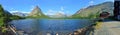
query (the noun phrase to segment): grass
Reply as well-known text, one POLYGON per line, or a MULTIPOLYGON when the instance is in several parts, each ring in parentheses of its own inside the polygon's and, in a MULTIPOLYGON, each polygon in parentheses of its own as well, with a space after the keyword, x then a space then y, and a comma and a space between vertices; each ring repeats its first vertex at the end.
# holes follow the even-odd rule
POLYGON ((98 29, 102 27, 102 22, 98 22, 97 20, 95 27, 95 29, 98 29))
POLYGON ((7 31, 7 28, 6 27, 2 27, 1 26, 2 30, 3 33, 7 31))

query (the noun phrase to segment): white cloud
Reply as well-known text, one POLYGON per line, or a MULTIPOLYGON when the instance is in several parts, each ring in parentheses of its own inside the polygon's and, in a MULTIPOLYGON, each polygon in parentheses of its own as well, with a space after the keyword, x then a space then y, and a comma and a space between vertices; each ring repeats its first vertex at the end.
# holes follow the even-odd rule
POLYGON ((28 13, 29 14, 31 12, 21 12, 24 13, 28 13))
POLYGON ((10 8, 10 11, 16 11, 16 9, 14 8, 10 8))
POLYGON ((53 10, 51 9, 47 10, 48 11, 44 13, 47 15, 57 15, 55 14, 60 13, 64 15, 67 15, 67 11, 65 11, 63 6, 62 5, 59 9, 61 10, 53 10))
POLYGON ((13 8, 11 8, 11 10, 16 10, 13 8))
POLYGON ((106 1, 110 1, 114 2, 114 0, 104 0, 106 1))
POLYGON ((62 12, 64 9, 63 5, 61 8, 62 12))
POLYGON ((34 5, 32 5, 30 10, 33 10, 34 9, 34 5))
POLYGON ((89 4, 89 5, 93 5, 94 3, 94 1, 90 1, 89 4))
POLYGON ((58 13, 64 14, 66 13, 62 11, 58 11, 58 13))
POLYGON ((61 8, 61 10, 57 12, 64 14, 65 14, 64 9, 64 7, 63 6, 59 7, 61 8))
POLYGON ((49 15, 55 15, 57 13, 65 14, 64 9, 64 7, 62 5, 59 9, 61 10, 54 10, 50 9, 44 14, 49 15))
POLYGON ((90 6, 94 5, 95 2, 92 0, 88 2, 88 5, 84 6, 82 9, 86 8, 90 6))
POLYGON ((18 12, 20 11, 15 10, 17 11, 10 11, 10 13, 18 12))
POLYGON ((50 9, 44 14, 49 15, 53 15, 57 12, 55 11, 50 9))
POLYGON ((11 8, 10 13, 20 12, 24 13, 28 13, 28 12, 16 10, 13 8, 11 8))
POLYGON ((44 14, 49 15, 56 15, 54 14, 59 13, 66 14, 62 11, 60 11, 52 10, 51 9, 49 10, 44 14))
POLYGON ((16 10, 14 11, 10 11, 10 13, 20 12, 23 13, 29 13, 31 12, 20 11, 16 10))

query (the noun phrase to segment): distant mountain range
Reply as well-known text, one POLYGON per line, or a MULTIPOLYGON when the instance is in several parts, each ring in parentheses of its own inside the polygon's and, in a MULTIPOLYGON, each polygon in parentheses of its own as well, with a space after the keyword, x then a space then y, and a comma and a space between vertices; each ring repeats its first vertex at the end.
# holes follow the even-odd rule
POLYGON ((58 12, 53 15, 48 15, 49 17, 54 18, 64 18, 68 16, 60 12, 58 12))
POLYGON ((16 12, 14 12, 10 14, 15 15, 22 17, 24 17, 28 16, 28 13, 16 12))
POLYGON ((78 10, 74 15, 72 15, 72 18, 85 18, 85 17, 90 17, 93 18, 94 16, 98 16, 101 12, 109 12, 111 16, 113 15, 114 3, 113 2, 105 2, 97 5, 90 6, 86 8, 83 8, 83 9, 78 10), (92 16, 93 16, 93 17, 92 16))

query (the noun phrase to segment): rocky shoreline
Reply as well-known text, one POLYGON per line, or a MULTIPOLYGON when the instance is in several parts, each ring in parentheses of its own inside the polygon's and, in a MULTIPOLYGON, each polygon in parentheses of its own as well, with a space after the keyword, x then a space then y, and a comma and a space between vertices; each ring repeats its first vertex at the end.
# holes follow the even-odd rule
POLYGON ((0 28, 0 35, 16 35, 10 30, 8 28, 6 32, 2 32, 2 28, 0 28))
POLYGON ((92 35, 94 31, 95 27, 94 29, 95 24, 93 24, 87 27, 82 28, 75 31, 73 32, 75 33, 69 35, 92 35))
MULTIPOLYGON (((72 33, 70 33, 68 35, 90 35, 94 33, 94 30, 95 28, 94 28, 95 24, 93 24, 87 27, 85 27, 77 30, 72 33)), ((18 35, 19 34, 19 35, 29 35, 24 33, 24 31, 16 31, 18 35)), ((16 35, 16 33, 12 32, 11 31, 7 32, 8 34, 5 34, 5 35, 9 35, 10 33, 11 35, 16 35), (12 34, 11 33, 12 33, 12 34)), ((56 35, 59 33, 56 33, 56 35)), ((48 33, 49 35, 50 33, 48 33)), ((1 34, 0 34, 1 35, 1 34)), ((3 34, 4 35, 4 34, 3 34)))

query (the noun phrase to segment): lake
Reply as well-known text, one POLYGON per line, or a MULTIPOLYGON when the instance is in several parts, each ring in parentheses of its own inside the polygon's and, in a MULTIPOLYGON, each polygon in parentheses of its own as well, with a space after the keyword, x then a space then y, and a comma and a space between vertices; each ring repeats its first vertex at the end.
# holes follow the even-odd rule
POLYGON ((14 26, 18 29, 16 30, 20 30, 24 31, 30 35, 39 35, 37 34, 41 35, 39 34, 44 35, 47 33, 55 34, 56 33, 63 34, 70 33, 74 32, 74 31, 82 28, 90 25, 94 23, 89 20, 85 19, 25 19, 23 20, 14 20, 10 22, 11 24, 16 25, 14 26))

